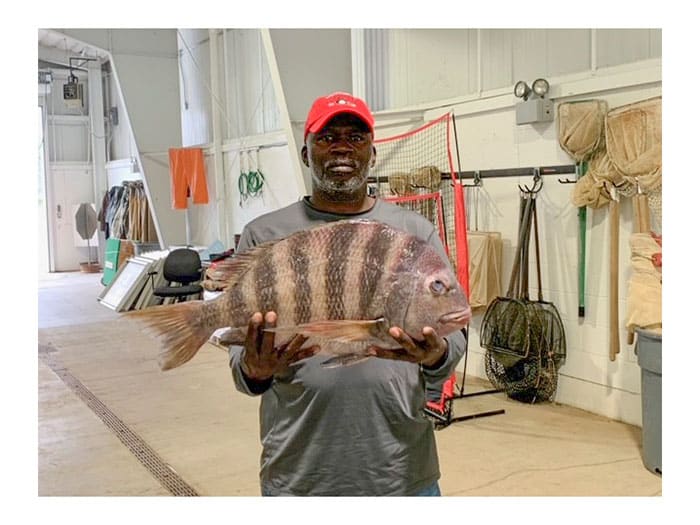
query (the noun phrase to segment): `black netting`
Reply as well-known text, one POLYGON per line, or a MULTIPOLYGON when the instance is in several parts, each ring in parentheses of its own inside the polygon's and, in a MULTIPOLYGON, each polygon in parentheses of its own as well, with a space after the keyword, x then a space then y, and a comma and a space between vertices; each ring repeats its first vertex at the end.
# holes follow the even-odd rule
POLYGON ((486 349, 485 368, 487 376, 495 387, 505 390, 510 398, 525 402, 534 402, 552 399, 557 386, 557 371, 566 354, 566 344, 564 326, 556 308, 552 303, 543 300, 540 279, 538 231, 534 220, 538 278, 538 301, 531 301, 528 296, 529 251, 530 229, 535 217, 534 192, 525 205, 521 202, 520 231, 517 252, 512 271, 510 285, 506 297, 497 297, 489 305, 482 320, 480 332, 480 345, 486 349))

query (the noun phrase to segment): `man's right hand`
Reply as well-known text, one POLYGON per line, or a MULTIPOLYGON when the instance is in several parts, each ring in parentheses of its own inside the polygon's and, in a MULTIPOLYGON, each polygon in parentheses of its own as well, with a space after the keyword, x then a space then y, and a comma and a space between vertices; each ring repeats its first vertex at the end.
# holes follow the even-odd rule
POLYGON ((247 377, 255 381, 265 381, 287 368, 290 363, 314 355, 319 349, 318 345, 301 349, 308 338, 301 335, 296 335, 288 342, 275 348, 275 333, 263 331, 268 328, 272 328, 276 326, 277 317, 275 312, 267 312, 264 317, 261 312, 255 312, 249 322, 247 335, 241 360, 241 366, 244 373, 247 377))

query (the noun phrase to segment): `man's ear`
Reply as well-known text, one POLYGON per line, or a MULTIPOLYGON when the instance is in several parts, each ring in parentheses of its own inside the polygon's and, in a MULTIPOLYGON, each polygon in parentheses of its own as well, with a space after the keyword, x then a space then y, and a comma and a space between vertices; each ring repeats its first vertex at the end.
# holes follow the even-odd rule
POLYGON ((376 148, 373 144, 372 149, 372 156, 370 162, 370 166, 372 169, 375 165, 376 161, 376 148))
POLYGON ((301 157, 304 164, 308 167, 309 167, 308 153, 308 149, 306 145, 304 145, 301 150, 301 157))

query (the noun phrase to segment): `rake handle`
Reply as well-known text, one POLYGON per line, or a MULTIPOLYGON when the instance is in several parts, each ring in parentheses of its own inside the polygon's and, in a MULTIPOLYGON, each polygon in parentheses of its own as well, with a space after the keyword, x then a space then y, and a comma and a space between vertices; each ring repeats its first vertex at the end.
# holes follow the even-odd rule
POLYGON ((516 281, 520 270, 522 249, 527 232, 528 226, 526 218, 528 217, 531 204, 531 199, 527 199, 525 203, 522 211, 518 241, 514 263, 511 273, 507 296, 512 298, 514 296, 516 285, 516 281))
POLYGON ((540 251, 539 244, 538 223, 537 219, 536 206, 536 202, 533 198, 533 220, 534 224, 535 244, 536 266, 537 270, 538 292, 538 301, 543 302, 541 275, 540 251))
POLYGON ((610 317, 609 321, 610 327, 610 342, 609 357, 611 361, 615 361, 616 355, 620 352, 619 329, 619 299, 618 295, 619 265, 619 202, 614 199, 609 203, 610 217, 610 238, 611 242, 610 251, 610 317))

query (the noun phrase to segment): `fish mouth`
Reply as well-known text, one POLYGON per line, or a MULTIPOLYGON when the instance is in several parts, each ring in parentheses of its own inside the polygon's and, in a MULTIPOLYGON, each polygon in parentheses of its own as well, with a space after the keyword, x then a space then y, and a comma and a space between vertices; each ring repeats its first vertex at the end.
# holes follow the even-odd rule
POLYGON ((439 318, 438 322, 442 325, 460 326, 459 327, 467 325, 470 321, 472 316, 471 308, 467 307, 444 315, 439 318))

